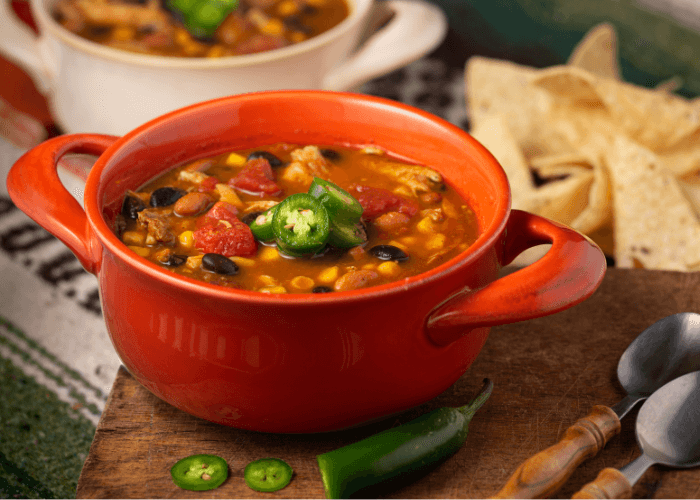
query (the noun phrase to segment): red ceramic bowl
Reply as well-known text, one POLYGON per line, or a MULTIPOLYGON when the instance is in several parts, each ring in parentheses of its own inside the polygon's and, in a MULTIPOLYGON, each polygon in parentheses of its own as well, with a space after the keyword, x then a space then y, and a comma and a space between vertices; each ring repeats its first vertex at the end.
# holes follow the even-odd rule
POLYGON ((509 186, 503 170, 491 154, 464 131, 432 115, 395 102, 362 95, 311 91, 285 91, 241 95, 202 103, 159 117, 120 138, 89 134, 66 135, 52 139, 27 152, 13 167, 6 183, 15 204, 74 251, 84 267, 98 278, 104 318, 115 349, 132 375, 157 396, 190 414, 229 426, 265 432, 305 433, 340 429, 396 413, 436 397, 462 376, 481 350, 491 326, 543 316, 571 307, 589 297, 601 282, 607 264, 600 249, 580 233, 535 215, 511 209, 509 186), (468 250, 443 265, 405 281, 341 293, 272 295, 223 288, 175 275, 135 255, 114 235, 111 226, 126 189, 135 189, 158 174, 185 160, 276 142, 304 144, 377 145, 440 171, 450 185, 464 197, 477 215, 481 236, 468 250), (59 181, 56 162, 68 152, 100 155, 85 181, 84 210, 59 181), (499 270, 527 248, 550 242, 553 246, 540 261, 499 279, 499 270))

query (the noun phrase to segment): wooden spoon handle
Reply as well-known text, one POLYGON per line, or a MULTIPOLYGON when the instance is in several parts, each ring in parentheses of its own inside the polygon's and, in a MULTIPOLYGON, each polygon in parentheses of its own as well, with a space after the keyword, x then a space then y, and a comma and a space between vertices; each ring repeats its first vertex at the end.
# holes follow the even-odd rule
POLYGON ((606 468, 601 471, 594 481, 583 486, 581 490, 572 496, 573 499, 627 499, 631 498, 632 486, 627 478, 618 470, 611 468, 606 468))
POLYGON ((521 464, 505 485, 493 498, 542 498, 549 497, 561 487, 577 467, 588 458, 596 455, 612 437, 619 433, 621 425, 618 417, 612 409, 597 404, 586 417, 580 419, 567 429, 562 439, 556 444, 538 453, 521 464))

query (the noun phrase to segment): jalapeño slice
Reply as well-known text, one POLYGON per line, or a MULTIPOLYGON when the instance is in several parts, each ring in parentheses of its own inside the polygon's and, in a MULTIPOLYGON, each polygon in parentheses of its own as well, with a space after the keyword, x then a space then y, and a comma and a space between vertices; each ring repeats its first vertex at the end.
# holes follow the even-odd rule
POLYGON ((275 235, 272 226, 273 217, 278 205, 275 205, 258 216, 249 224, 249 226, 254 236, 261 241, 271 241, 275 239, 275 235))
POLYGON ((362 224, 358 222, 353 224, 331 221, 328 243, 339 248, 349 248, 361 245, 367 242, 367 236, 364 228, 362 224))
POLYGON ((171 469, 171 474, 173 482, 179 487, 183 489, 195 491, 202 491, 216 488, 222 484, 228 477, 228 466, 226 461, 222 458, 218 456, 209 454, 198 454, 189 456, 178 461, 171 469))
POLYGON ((330 222, 328 213, 321 202, 309 194, 303 193, 298 193, 290 196, 278 204, 272 220, 272 227, 277 245, 282 252, 295 256, 311 255, 321 250, 326 244, 329 236, 330 222))
POLYGON ((244 470, 244 479, 247 485, 255 491, 264 492, 273 492, 282 489, 290 483, 293 473, 292 469, 285 461, 275 458, 264 458, 252 462, 247 465, 244 470))
POLYGON ((347 223, 359 221, 363 211, 361 204, 349 193, 333 183, 315 176, 309 188, 308 193, 321 201, 327 210, 332 221, 347 223))

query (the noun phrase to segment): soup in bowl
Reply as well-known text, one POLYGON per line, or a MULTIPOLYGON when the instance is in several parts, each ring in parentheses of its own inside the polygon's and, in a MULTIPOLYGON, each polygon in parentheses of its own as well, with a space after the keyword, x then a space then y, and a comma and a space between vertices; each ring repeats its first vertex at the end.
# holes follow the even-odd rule
MULTIPOLYGON (((399 412, 434 398, 462 377, 479 353, 492 326, 553 314, 585 300, 599 286, 605 271, 605 259, 598 246, 572 229, 532 214, 510 209, 510 193, 506 175, 493 156, 466 132, 428 113, 392 101, 356 94, 313 91, 287 91, 246 94, 197 104, 157 118, 122 137, 82 134, 56 137, 29 151, 11 168, 7 187, 15 204, 64 242, 98 281, 105 322, 116 351, 133 376, 157 396, 190 414, 229 426, 265 432, 302 433, 339 430, 399 412), (229 187, 243 203, 252 203, 255 183, 240 184, 242 172, 267 152, 275 155, 289 169, 294 151, 316 147, 332 175, 313 174, 311 182, 285 183, 289 170, 278 170, 268 187, 270 196, 257 195, 259 201, 273 201, 285 218, 272 218, 273 237, 263 231, 248 255, 231 255, 217 247, 224 260, 250 259, 250 268, 239 262, 241 274, 255 274, 252 287, 178 273, 149 255, 158 238, 148 241, 148 230, 126 242, 123 235, 141 230, 128 224, 148 209, 152 215, 176 210, 166 197, 176 189, 213 197, 204 204, 235 201, 225 197, 229 187), (266 269, 287 292, 260 289, 255 270, 262 250, 269 249, 287 264, 325 259, 335 243, 289 250, 279 232, 313 225, 306 220, 329 202, 328 193, 338 194, 336 223, 365 226, 367 241, 342 247, 337 264, 341 271, 348 253, 396 241, 410 260, 420 254, 431 237, 446 233, 436 226, 422 234, 415 225, 437 222, 429 216, 448 199, 458 210, 465 231, 473 223, 473 236, 458 242, 454 253, 415 273, 347 288, 321 282, 319 276, 334 262, 298 274, 332 290, 325 294, 293 289, 292 280, 273 275, 283 264, 266 269), (58 159, 69 152, 100 155, 85 180, 84 209, 61 184, 56 173, 58 159), (418 197, 391 181, 391 171, 399 166, 426 168, 439 174, 418 197), (526 249, 542 244, 552 244, 540 261, 502 277, 498 271, 526 249), (374 162, 377 175, 363 174, 352 163, 363 155, 376 155, 392 165, 389 170, 374 162), (298 194, 311 197, 311 215, 282 211, 283 204, 298 194), (381 189, 401 199, 369 205, 360 186, 381 189), (216 178, 212 181, 197 175, 217 192, 178 182, 183 171, 216 178), (388 214, 414 214, 396 225, 377 226, 378 217, 388 214), (376 205, 391 209, 373 217, 376 205), (312 189, 313 184, 324 186, 326 193, 312 189), (229 170, 222 167, 233 153, 229 170)), ((200 221, 212 208, 175 217, 192 217, 193 229, 177 228, 172 237, 201 228, 223 230, 241 224, 252 230, 242 205, 236 213, 217 212, 214 221, 200 221)), ((360 261, 376 274, 383 263, 404 264, 401 259, 360 261)), ((225 278, 212 267, 202 271, 225 278)), ((169 248, 182 252, 179 241, 169 248)), ((265 219, 254 219, 264 229, 265 219)))

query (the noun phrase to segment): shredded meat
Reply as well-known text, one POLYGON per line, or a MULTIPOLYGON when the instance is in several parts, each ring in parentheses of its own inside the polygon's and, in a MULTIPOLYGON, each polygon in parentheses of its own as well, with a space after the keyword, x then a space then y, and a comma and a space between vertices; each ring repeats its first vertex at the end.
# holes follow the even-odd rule
POLYGON ((138 213, 138 222, 147 228, 147 232, 148 236, 152 236, 155 240, 167 244, 175 243, 176 236, 171 227, 169 220, 171 213, 159 211, 155 209, 145 209, 138 213))
POLYGON ((391 177, 409 188, 415 196, 420 194, 438 190, 442 188, 443 179, 440 173, 425 166, 383 162, 373 162, 370 155, 367 160, 371 161, 371 168, 380 173, 391 177))
POLYGON ((293 160, 283 171, 281 178, 288 181, 310 186, 314 176, 323 177, 328 175, 329 162, 321 153, 318 147, 314 146, 307 146, 303 148, 294 150, 290 154, 293 160))

